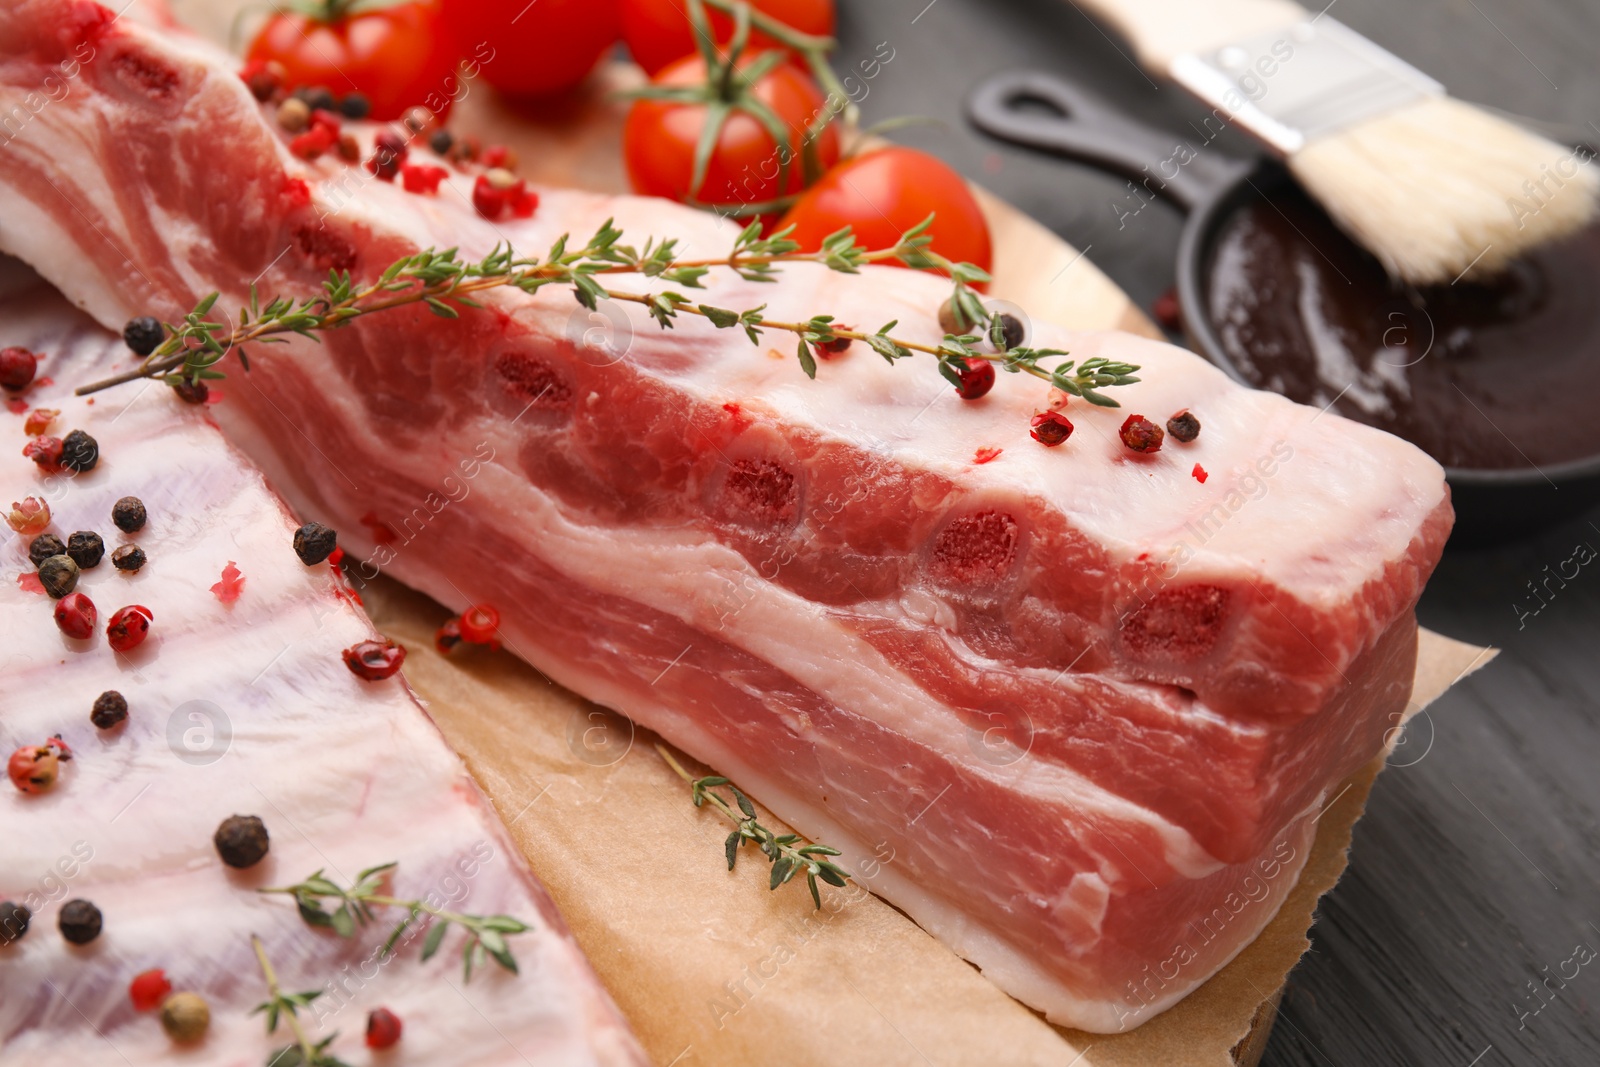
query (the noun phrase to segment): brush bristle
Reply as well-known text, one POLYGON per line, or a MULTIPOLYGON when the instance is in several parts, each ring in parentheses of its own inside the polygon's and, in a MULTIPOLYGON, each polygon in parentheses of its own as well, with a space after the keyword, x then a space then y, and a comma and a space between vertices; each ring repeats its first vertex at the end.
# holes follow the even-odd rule
POLYGON ((1600 177, 1587 152, 1562 146, 1462 102, 1439 95, 1307 144, 1288 160, 1293 174, 1353 238, 1376 254, 1392 275, 1414 284, 1449 283, 1461 276, 1489 277, 1530 248, 1581 229, 1596 216, 1600 177))

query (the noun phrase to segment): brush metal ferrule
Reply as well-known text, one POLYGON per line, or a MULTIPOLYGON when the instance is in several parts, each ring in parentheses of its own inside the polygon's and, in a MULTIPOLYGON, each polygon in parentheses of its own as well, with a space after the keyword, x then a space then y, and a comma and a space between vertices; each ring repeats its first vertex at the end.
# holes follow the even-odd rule
POLYGON ((1444 94, 1443 85, 1329 16, 1320 16, 1270 32, 1259 34, 1205 53, 1186 53, 1173 59, 1169 72, 1176 81, 1219 112, 1229 123, 1235 122, 1283 157, 1296 152, 1306 143, 1426 97, 1444 94))

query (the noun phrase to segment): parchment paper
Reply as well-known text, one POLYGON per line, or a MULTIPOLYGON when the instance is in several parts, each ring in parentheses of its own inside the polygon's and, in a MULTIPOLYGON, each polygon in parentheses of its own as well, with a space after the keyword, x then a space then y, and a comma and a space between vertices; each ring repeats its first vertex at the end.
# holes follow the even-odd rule
MULTIPOLYGON (((895 909, 860 889, 827 890, 820 913, 798 882, 769 893, 764 861, 750 852, 730 874, 721 850, 730 825, 714 811, 692 808, 686 787, 655 753, 656 736, 552 684, 508 653, 473 649, 448 659, 435 653, 431 635, 448 613, 421 595, 381 580, 363 593, 380 629, 407 647, 406 675, 441 729, 485 789, 644 1044, 660 1067, 748 1067, 767 1064, 1000 1065, 1023 1067, 1230 1067, 1263 1003, 1274 999, 1303 950, 1317 899, 1344 869, 1351 832, 1382 760, 1353 777, 1320 819, 1314 848, 1299 883, 1274 921, 1240 957, 1179 1005, 1124 1036, 1091 1035, 1055 1028, 999 990, 895 909)), ((1424 706, 1493 653, 1424 632, 1412 710, 1424 706)), ((774 830, 783 824, 762 810, 774 830)))

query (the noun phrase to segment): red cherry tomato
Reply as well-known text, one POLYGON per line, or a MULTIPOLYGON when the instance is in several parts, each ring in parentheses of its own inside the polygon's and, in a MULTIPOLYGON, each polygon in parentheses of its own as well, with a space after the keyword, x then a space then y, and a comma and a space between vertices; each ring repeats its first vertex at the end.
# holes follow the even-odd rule
POLYGON ((791 237, 806 251, 817 251, 825 237, 845 226, 851 226, 859 243, 874 250, 895 246, 902 234, 934 213, 931 248, 953 262, 969 262, 986 271, 991 267, 991 243, 988 225, 976 200, 962 176, 934 156, 910 148, 890 147, 852 159, 830 171, 791 208, 780 224, 797 226, 791 237))
MULTIPOLYGON (((621 20, 623 36, 635 60, 652 76, 674 61, 697 52, 685 0, 622 0, 621 20)), ((832 36, 835 28, 834 0, 754 0, 751 7, 803 33, 819 36, 832 36)), ((708 6, 707 10, 715 40, 720 43, 731 41, 734 29, 733 18, 708 6)), ((752 31, 749 46, 754 51, 781 46, 764 33, 752 31)))
POLYGON ((469 75, 478 76, 500 91, 513 96, 543 96, 567 90, 582 82, 620 35, 620 21, 616 0, 444 0, 447 32, 466 61, 469 75))
POLYGON ((445 31, 439 0, 418 0, 349 13, 353 0, 319 0, 317 15, 281 11, 272 17, 252 41, 246 56, 248 62, 276 61, 284 66, 286 89, 323 86, 339 98, 358 91, 371 103, 370 118, 381 121, 399 118, 411 106, 426 106, 442 120, 462 88, 456 71, 458 54, 445 31))
MULTIPOLYGON (((747 91, 778 115, 790 133, 782 152, 765 127, 753 116, 737 110, 726 120, 699 190, 691 190, 696 146, 707 118, 707 106, 641 98, 633 104, 623 132, 625 160, 632 185, 637 193, 718 205, 758 204, 803 189, 803 153, 808 127, 825 105, 825 95, 805 72, 784 62, 747 91), (787 177, 780 188, 780 162, 787 156, 787 177)), ((672 63, 652 81, 658 85, 700 85, 706 81, 706 65, 697 54, 672 63)), ((837 130, 830 124, 813 142, 818 165, 825 170, 836 162, 839 152, 837 130)), ((742 68, 754 58, 746 56, 738 64, 742 68)))

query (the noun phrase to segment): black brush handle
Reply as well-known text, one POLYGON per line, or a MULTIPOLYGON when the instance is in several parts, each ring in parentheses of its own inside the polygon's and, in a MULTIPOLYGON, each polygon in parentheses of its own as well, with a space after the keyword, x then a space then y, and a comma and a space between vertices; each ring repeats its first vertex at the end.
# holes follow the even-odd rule
POLYGON ((1138 121, 1062 79, 1043 72, 1018 71, 999 74, 983 82, 968 99, 968 118, 977 128, 998 139, 1094 165, 1126 177, 1189 211, 1216 197, 1251 169, 1253 164, 1223 155, 1212 147, 1198 147, 1170 133, 1138 121))

